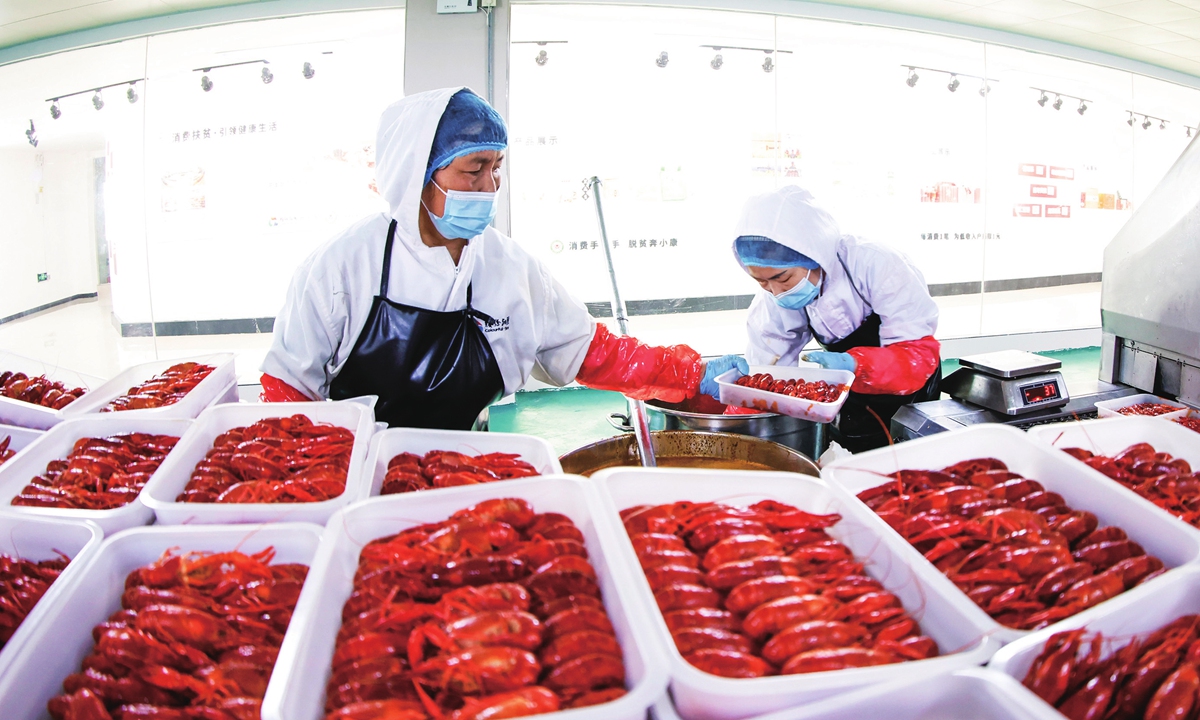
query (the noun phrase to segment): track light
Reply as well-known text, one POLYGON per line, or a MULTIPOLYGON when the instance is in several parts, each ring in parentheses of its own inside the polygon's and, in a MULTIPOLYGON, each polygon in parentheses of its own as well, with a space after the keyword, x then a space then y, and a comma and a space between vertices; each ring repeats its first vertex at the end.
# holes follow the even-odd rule
POLYGON ((990 86, 986 80, 984 80, 979 90, 979 95, 985 98, 990 91, 990 86))
POLYGON ((104 106, 104 101, 99 90, 97 90, 93 96, 92 101, 93 105, 97 111, 101 110, 104 106))
POLYGON ((535 61, 538 66, 545 66, 548 61, 548 54, 546 50, 540 50, 535 58, 535 61))
POLYGON ((956 75, 951 74, 951 82, 947 85, 947 89, 951 92, 955 92, 961 84, 956 75))
POLYGON ((1056 95, 1056 99, 1052 106, 1056 111, 1061 109, 1062 105, 1063 105, 1063 101, 1061 96, 1056 95))
POLYGON ((906 80, 906 84, 911 88, 916 86, 919 76, 916 72, 915 69, 910 67, 909 70, 909 74, 906 80))
POLYGON ((656 60, 656 65, 661 68, 665 68, 669 61, 668 53, 666 51, 662 51, 656 60))
POLYGON ((773 71, 774 67, 773 59, 770 57, 766 57, 763 62, 762 67, 763 71, 767 73, 771 73, 773 71))
POLYGON ((1078 114, 1082 115, 1086 112, 1088 108, 1084 101, 1081 100, 1078 108, 1077 109, 1078 114))
POLYGON ((1164 120, 1160 120, 1159 130, 1165 130, 1166 128, 1166 121, 1164 120))
POLYGON ((1132 127, 1134 123, 1135 118, 1132 112, 1129 112, 1129 116, 1127 120, 1127 124, 1132 127))
POLYGON ((1040 98, 1036 101, 1039 106, 1044 108, 1048 100, 1048 95, 1044 92, 1042 92, 1040 98))
POLYGON ((315 75, 315 70, 310 62, 305 62, 303 66, 302 72, 303 76, 307 79, 312 79, 315 75))
POLYGON ((1144 130, 1149 128, 1152 123, 1148 116, 1144 116, 1144 122, 1142 123, 1142 127, 1144 130))
POLYGON ((274 78, 273 74, 268 67, 264 66, 261 72, 261 79, 264 84, 270 84, 274 78))
POLYGON ((50 109, 50 114, 52 118, 56 120, 60 118, 62 113, 58 105, 57 99, 52 102, 50 109))
POLYGON ((710 67, 714 70, 719 70, 723 65, 723 56, 718 52, 710 62, 710 67))
POLYGON ((38 146, 39 142, 36 135, 36 130, 33 121, 30 120, 30 128, 24 132, 30 145, 36 148, 38 146))
POLYGON ((131 84, 127 91, 126 96, 129 103, 133 104, 137 102, 140 96, 137 93, 133 84, 131 84))
POLYGON ((206 75, 203 75, 201 79, 201 86, 204 92, 210 92, 213 88, 214 85, 210 78, 206 75))
POLYGON ((1185 126, 1186 128, 1186 134, 1188 138, 1192 137, 1192 134, 1193 128, 1189 126, 1185 126))

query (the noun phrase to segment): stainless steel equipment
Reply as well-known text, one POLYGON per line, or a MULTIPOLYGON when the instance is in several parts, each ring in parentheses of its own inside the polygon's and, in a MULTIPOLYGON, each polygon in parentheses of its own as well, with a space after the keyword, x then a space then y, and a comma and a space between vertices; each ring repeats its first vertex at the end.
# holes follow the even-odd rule
POLYGON ((1003 414, 1015 416, 1066 405, 1070 398, 1062 374, 1056 371, 1062 366, 1060 361, 1019 350, 1008 350, 965 357, 958 360, 962 367, 942 381, 940 389, 952 397, 1003 414))
MULTIPOLYGON (((767 440, 735 434, 688 431, 664 431, 652 433, 654 452, 664 466, 711 467, 776 470, 819 476, 819 470, 811 460, 795 450, 767 440)), ((586 475, 608 467, 639 465, 638 451, 632 435, 620 435, 588 445, 563 455, 560 459, 564 472, 586 475)))

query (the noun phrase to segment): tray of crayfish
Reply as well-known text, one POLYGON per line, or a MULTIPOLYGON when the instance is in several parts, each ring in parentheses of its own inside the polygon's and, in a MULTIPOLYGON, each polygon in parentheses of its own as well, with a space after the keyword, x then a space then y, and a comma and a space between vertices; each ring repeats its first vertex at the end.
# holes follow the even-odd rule
POLYGON ((62 421, 64 409, 86 397, 92 390, 105 382, 100 378, 68 370, 0 350, 0 423, 44 431, 62 421))
POLYGON ((266 720, 308 720, 377 716, 413 718, 556 717, 565 710, 578 719, 643 720, 648 707, 666 690, 666 674, 654 643, 647 643, 646 619, 630 609, 629 589, 598 538, 596 497, 588 482, 575 476, 555 475, 373 499, 346 508, 330 519, 311 580, 322 591, 303 599, 294 617, 303 632, 286 642, 280 656, 286 680, 270 689, 263 706, 266 720))
POLYGON ((229 526, 157 527, 135 528, 110 537, 49 606, 0 679, 0 717, 29 719, 163 717, 201 717, 228 720, 259 716, 262 695, 273 680, 279 644, 294 632, 291 616, 320 541, 322 528, 313 524, 281 523, 261 527, 229 526))
POLYGON ((610 469, 593 476, 607 509, 604 538, 609 554, 625 566, 644 615, 652 620, 654 636, 669 659, 674 704, 685 720, 735 720, 896 679, 926 677, 981 663, 1000 646, 947 592, 910 570, 903 555, 879 539, 878 529, 842 512, 843 503, 818 480, 788 473, 706 471, 677 469, 610 469))
POLYGON ((323 523, 337 510, 365 495, 365 462, 374 427, 373 409, 357 401, 217 405, 204 410, 147 486, 143 500, 154 512, 159 524, 271 522, 280 520, 323 523))
POLYGON ((1053 628, 1034 633, 1001 649, 988 666, 1021 682, 1029 692, 1066 717, 1188 718, 1200 707, 1198 664, 1200 660, 1200 573, 1191 567, 1165 578, 1153 588, 1143 588, 1078 615, 1053 628))
POLYGON ((540 475, 560 474, 562 469, 551 445, 542 438, 519 434, 437 430, 409 428, 394 428, 377 432, 372 439, 366 467, 370 477, 368 495, 375 496, 477 484, 540 475))
POLYGON ((166 461, 193 421, 138 418, 104 418, 93 416, 69 420, 58 424, 0 467, 0 505, 17 512, 39 516, 93 521, 107 534, 149 523, 153 520, 153 512, 144 502, 146 486, 166 461))
POLYGON ((1097 414, 1100 419, 1123 416, 1130 417, 1157 417, 1168 419, 1186 416, 1189 410, 1188 406, 1178 402, 1146 393, 1141 393, 1112 400, 1096 403, 1097 414))
POLYGON ((717 377, 721 402, 727 405, 781 414, 820 423, 832 422, 846 400, 855 376, 853 372, 842 370, 832 370, 807 365, 802 367, 768 366, 749 366, 749 374, 741 376, 735 369, 717 377))
POLYGON ((216 401, 230 396, 230 386, 237 392, 233 353, 217 353, 198 357, 150 362, 132 366, 90 392, 87 397, 73 403, 63 410, 63 417, 68 418, 97 413, 114 413, 124 417, 139 416, 166 418, 193 419, 216 401))
POLYGON ((0 424, 0 466, 6 462, 43 435, 44 431, 0 424))
POLYGON ((1184 525, 1162 518, 1160 511, 1122 487, 1100 477, 1070 457, 1009 426, 984 425, 909 442, 835 462, 822 470, 822 478, 847 501, 847 510, 882 528, 884 540, 901 549, 921 574, 940 587, 956 587, 959 603, 1005 643, 1070 617, 1194 561, 1200 553, 1200 539, 1184 525))

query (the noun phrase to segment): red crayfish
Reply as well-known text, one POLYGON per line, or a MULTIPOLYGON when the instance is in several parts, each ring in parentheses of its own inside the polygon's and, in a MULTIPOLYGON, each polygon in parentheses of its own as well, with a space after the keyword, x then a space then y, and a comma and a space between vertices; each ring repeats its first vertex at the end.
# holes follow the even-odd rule
POLYGON ((521 716, 609 702, 625 694, 623 654, 602 602, 596 573, 588 561, 581 534, 569 517, 555 513, 536 514, 525 500, 498 498, 461 510, 444 521, 419 526, 369 542, 361 552, 352 593, 344 606, 326 694, 326 720, 386 717, 463 720, 521 716), (395 715, 380 715, 382 703, 395 715))
POLYGON ((93 629, 94 647, 80 670, 63 680, 64 693, 50 700, 47 708, 54 719, 112 720, 126 718, 203 718, 207 720, 249 720, 259 718, 262 699, 308 568, 297 564, 270 564, 275 552, 271 548, 250 556, 239 552, 174 554, 170 550, 154 563, 127 575, 121 609, 93 629))
POLYGON ((63 408, 87 392, 85 388, 75 388, 69 389, 61 382, 50 380, 43 375, 31 377, 21 372, 2 371, 0 375, 0 395, 13 399, 39 405, 56 410, 63 408))
POLYGON ((347 429, 323 423, 314 423, 306 415, 298 414, 289 417, 264 419, 245 427, 235 427, 217 437, 204 459, 197 463, 184 490, 177 498, 177 502, 232 503, 265 503, 320 502, 340 496, 344 492, 355 436, 347 429))
POLYGON ((26 616, 67 566, 69 560, 66 556, 38 562, 0 554, 0 650, 4 647, 26 616))
POLYGON ((1200 416, 1190 416, 1175 418, 1173 421, 1187 428, 1196 432, 1200 432, 1200 416))
POLYGON ((1044 488, 1039 482, 1009 471, 1004 463, 991 457, 964 461, 938 471, 902 470, 891 474, 889 482, 860 492, 857 497, 888 523, 997 622, 1017 629, 1035 629, 1049 625, 1115 596, 1165 571, 1163 563, 1114 526, 1099 528, 1095 514, 1070 508, 1061 496, 1044 488))
POLYGON ((431 451, 422 457, 411 453, 403 453, 394 457, 389 461, 381 490, 382 495, 401 493, 426 489, 483 483, 538 475, 538 470, 515 454, 495 452, 472 457, 461 453, 450 451, 431 451))
POLYGON ((87 509, 111 509, 121 507, 133 501, 179 439, 173 436, 131 433, 103 438, 83 438, 77 441, 66 458, 49 462, 43 475, 35 477, 10 503, 15 506, 24 506, 87 509))
POLYGON ((126 394, 116 398, 99 410, 105 412, 153 408, 171 405, 180 400, 216 368, 212 366, 191 362, 184 362, 172 366, 160 374, 136 386, 129 388, 126 394))
POLYGON ((11 436, 5 436, 0 442, 0 464, 2 464, 15 455, 16 451, 11 449, 10 450, 11 436))
POLYGON ((1111 650, 1107 657, 1102 656, 1106 638, 1097 633, 1089 637, 1083 628, 1053 634, 1031 665, 1023 683, 1041 698, 1072 720, 1103 717, 1144 718, 1151 720, 1193 717, 1200 705, 1200 617, 1188 614, 1141 638, 1135 638, 1122 647, 1111 650))
POLYGON ((1160 403, 1142 402, 1117 409, 1116 412, 1123 415, 1132 416, 1156 416, 1178 411, 1180 407, 1168 405, 1160 403))
POLYGON ((1194 526, 1200 527, 1200 473, 1195 473, 1186 460, 1157 451, 1148 443, 1138 443, 1111 457, 1099 456, 1081 448, 1065 448, 1064 451, 1167 511, 1194 526))
POLYGON ((816 672, 884 664, 931 657, 939 652, 933 639, 920 635, 917 623, 910 618, 899 600, 867 573, 849 550, 826 532, 841 516, 812 514, 768 499, 744 509, 717 503, 677 502, 669 505, 628 507, 620 516, 679 652, 693 666, 713 674, 736 678, 816 672))
POLYGON ((745 375, 736 380, 737 385, 746 387, 824 403, 835 402, 849 386, 842 384, 830 384, 820 380, 811 382, 800 380, 790 380, 776 379, 768 373, 760 373, 753 375, 745 375))

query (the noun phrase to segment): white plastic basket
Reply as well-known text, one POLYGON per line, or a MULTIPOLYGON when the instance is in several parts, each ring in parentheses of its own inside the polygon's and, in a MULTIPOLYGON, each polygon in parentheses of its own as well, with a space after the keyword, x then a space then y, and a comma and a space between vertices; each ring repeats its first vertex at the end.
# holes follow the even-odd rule
MULTIPOLYGON (((72 402, 71 405, 84 401, 93 389, 100 387, 105 381, 100 378, 57 367, 32 359, 6 352, 0 351, 0 371, 22 372, 30 376, 44 375, 49 379, 61 382, 69 389, 79 387, 86 388, 89 392, 72 402)), ((63 410, 56 410, 31 403, 0 396, 0 423, 41 430, 49 429, 63 420, 63 410)))
POLYGON ((768 373, 776 379, 785 380, 823 381, 830 384, 841 384, 847 387, 835 402, 824 403, 736 385, 735 381, 740 374, 735 369, 723 374, 716 379, 720 389, 720 402, 730 405, 786 415, 819 423, 833 422, 848 397, 849 387, 854 382, 855 373, 844 370, 831 370, 818 367, 750 366, 748 374, 768 373))
POLYGON ((1096 403, 1097 414, 1099 418, 1118 417, 1127 417, 1117 411, 1122 408, 1143 403, 1153 403, 1173 406, 1179 409, 1176 411, 1155 416, 1127 416, 1131 417, 1154 417, 1170 419, 1187 415, 1189 407, 1178 402, 1146 393, 1142 393, 1096 403))
POLYGON ((46 433, 42 430, 36 430, 20 427, 0 424, 0 442, 6 437, 10 438, 8 449, 18 453, 27 447, 40 437, 46 433))
MULTIPOLYGON (((0 717, 24 720, 47 719, 46 702, 62 692, 62 680, 80 669, 82 661, 93 648, 92 628, 119 609, 126 576, 132 571, 155 561, 168 549, 217 552, 236 550, 252 555, 272 545, 277 550, 273 563, 302 563, 311 566, 319 545, 322 529, 312 524, 291 523, 263 526, 146 527, 125 531, 104 541, 93 558, 50 603, 22 646, 5 671, 0 674, 0 717)), ((306 582, 299 601, 312 591, 312 582, 306 582)), ((285 644, 295 633, 294 619, 285 636, 285 644)), ((277 682, 278 662, 271 683, 277 682)))
POLYGON ((1001 459, 1012 471, 1042 483, 1046 489, 1061 494, 1071 508, 1090 511, 1098 517, 1101 526, 1118 525, 1149 554, 1158 556, 1169 569, 1194 562, 1200 554, 1200 539, 1180 521, 1166 522, 1162 511, 1118 484, 1096 476, 1095 472, 1066 455, 1030 438, 1026 433, 1006 425, 986 424, 898 444, 842 459, 822 469, 822 477, 846 502, 846 510, 877 528, 884 540, 902 552, 915 571, 946 592, 954 592, 956 605, 990 629, 989 633, 1007 644, 1029 633, 997 624, 885 522, 854 496, 859 492, 887 481, 886 475, 901 469, 936 470, 967 459, 991 457, 1001 459))
POLYGON ((908 567, 906 557, 879 539, 877 528, 843 511, 844 503, 815 478, 791 473, 717 471, 713 470, 616 468, 600 471, 593 476, 607 509, 602 537, 609 557, 620 563, 636 593, 641 613, 652 620, 653 636, 669 660, 672 694, 679 713, 688 720, 733 720, 809 702, 876 683, 905 678, 923 678, 984 662, 1001 644, 987 636, 987 626, 965 612, 954 593, 934 585, 908 567), (828 672, 735 680, 708 674, 687 663, 676 648, 618 516, 620 510, 642 504, 656 505, 684 500, 748 505, 763 499, 774 499, 813 513, 842 513, 843 519, 827 531, 866 564, 867 572, 897 596, 924 633, 934 639, 944 654, 932 659, 828 672))
POLYGON ((365 467, 370 476, 366 484, 369 496, 376 496, 380 494, 388 463, 394 457, 405 452, 422 455, 435 450, 454 451, 473 456, 494 452, 517 453, 521 459, 533 465, 541 475, 562 474, 562 469, 551 445, 544 439, 528 435, 501 433, 399 428, 378 431, 372 439, 368 459, 365 467))
POLYGON ((12 659, 20 655, 20 649, 46 613, 54 604, 58 595, 68 590, 75 576, 81 573, 97 550, 103 538, 102 530, 92 522, 37 517, 3 510, 0 514, 0 553, 34 561, 58 559, 60 553, 67 556, 71 561, 30 612, 0 652, 0 677, 4 676, 12 659))
MULTIPOLYGON (((48 463, 53 460, 66 458, 77 440, 90 437, 96 438, 136 432, 183 437, 194 421, 184 420, 90 416, 60 423, 0 467, 0 507, 31 516, 94 521, 107 534, 149 523, 153 520, 153 511, 144 504, 149 483, 135 500, 121 507, 105 510, 11 506, 12 499, 20 493, 33 477, 43 474, 48 463)), ((177 443, 151 479, 153 480, 179 448, 177 443)))
POLYGON ((214 366, 214 370, 176 403, 163 407, 121 411, 110 414, 126 417, 150 417, 180 419, 194 419, 207 407, 226 393, 229 385, 233 384, 236 392, 236 376, 234 368, 234 355, 230 353, 219 353, 210 355, 170 360, 161 360, 132 366, 62 410, 64 419, 98 413, 113 400, 127 393, 131 388, 160 374, 172 366, 188 361, 214 366))
POLYGON ((373 410, 357 401, 333 402, 259 403, 216 405, 203 412, 144 489, 143 500, 154 512, 159 524, 213 523, 296 522, 325 523, 333 513, 362 496, 364 477, 363 467, 374 428, 373 410), (176 498, 185 488, 197 463, 205 457, 217 436, 232 428, 246 426, 265 418, 290 416, 303 413, 316 423, 330 423, 350 430, 355 436, 344 493, 335 498, 321 502, 301 503, 197 503, 176 502, 176 498))
POLYGON ((280 682, 269 687, 263 706, 264 720, 319 720, 323 717, 324 695, 344 603, 351 593, 360 550, 368 541, 423 523, 444 520, 455 512, 488 499, 510 497, 526 499, 537 512, 559 512, 571 518, 583 534, 590 561, 596 571, 607 610, 624 653, 629 693, 616 701, 592 707, 540 715, 547 720, 570 717, 574 720, 644 720, 648 707, 666 690, 666 675, 663 659, 647 639, 645 617, 633 609, 624 573, 614 572, 606 547, 600 542, 596 518, 599 500, 587 481, 576 476, 558 475, 451 488, 439 493, 425 492, 375 498, 352 505, 330 518, 309 583, 320 590, 302 598, 292 621, 298 632, 284 641, 276 671, 284 673, 280 682))

